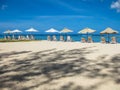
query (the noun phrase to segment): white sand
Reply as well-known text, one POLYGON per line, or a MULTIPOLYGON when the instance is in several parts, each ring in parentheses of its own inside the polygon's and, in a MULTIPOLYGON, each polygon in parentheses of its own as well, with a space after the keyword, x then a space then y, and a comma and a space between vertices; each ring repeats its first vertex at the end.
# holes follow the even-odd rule
POLYGON ((69 42, 55 42, 41 41, 38 41, 34 42, 18 42, 4 43, 0 43, 0 90, 120 90, 120 44, 109 44, 91 43, 69 42))

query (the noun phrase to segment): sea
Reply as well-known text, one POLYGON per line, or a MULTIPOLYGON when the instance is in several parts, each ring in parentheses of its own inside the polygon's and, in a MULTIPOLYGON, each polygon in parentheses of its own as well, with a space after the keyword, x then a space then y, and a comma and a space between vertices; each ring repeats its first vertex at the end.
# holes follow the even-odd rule
MULTIPOLYGON (((111 37, 114 37, 112 36, 116 37, 117 42, 119 42, 120 44, 120 34, 108 34, 110 35, 106 34, 101 34, 103 35, 97 34, 87 34, 89 35, 85 34, 32 34, 33 35, 36 41, 37 40, 47 40, 47 37, 48 35, 52 37, 54 35, 55 35, 58 41, 59 41, 60 37, 60 35, 64 36, 64 37, 66 41, 66 38, 68 35, 71 36, 72 40, 76 42, 80 42, 81 40, 81 38, 85 38, 87 41, 87 37, 89 36, 92 37, 93 41, 96 42, 100 42, 101 41, 101 37, 103 37, 107 40, 106 41, 110 42, 111 41, 111 37)), ((16 38, 20 35, 24 36, 31 35, 31 34, 16 34, 14 35, 16 38)), ((5 35, 4 34, 0 34, 0 39, 3 39, 5 35)), ((8 35, 12 37, 12 34, 10 34, 8 35)))

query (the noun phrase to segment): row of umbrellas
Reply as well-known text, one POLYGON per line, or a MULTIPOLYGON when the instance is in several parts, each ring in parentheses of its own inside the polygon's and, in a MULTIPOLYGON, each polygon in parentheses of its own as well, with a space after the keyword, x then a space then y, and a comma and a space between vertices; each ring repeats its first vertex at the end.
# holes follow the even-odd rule
MULTIPOLYGON (((113 30, 113 29, 108 27, 109 28, 107 28, 101 32, 99 33, 102 34, 115 34, 119 32, 115 30, 113 30)), ((60 32, 56 30, 53 28, 50 29, 45 32, 52 32, 65 33, 74 32, 72 30, 65 28, 61 31, 60 32)), ((89 29, 91 28, 86 28, 78 32, 79 33, 86 34, 93 33, 97 30, 89 29)))
MULTIPOLYGON (((15 33, 21 33, 23 31, 16 29, 12 31, 10 30, 6 30, 8 31, 3 32, 4 34, 15 33)), ((39 31, 33 28, 31 28, 29 29, 24 31, 29 32, 37 32, 39 31)))
MULTIPOLYGON (((56 32, 59 33, 65 33, 74 32, 72 30, 65 28, 61 31, 59 31, 53 28, 50 29, 44 32, 54 33, 56 32)), ((115 34, 119 32, 115 30, 114 30, 111 28, 107 28, 103 31, 99 33, 102 34, 115 34)), ((79 33, 86 34, 93 33, 97 30, 89 29, 91 28, 86 28, 78 32, 79 33)), ((8 30, 2 33, 19 33, 23 32, 21 31, 17 29, 12 31, 10 30, 8 30)), ((29 32, 37 32, 39 31, 33 28, 31 28, 27 30, 24 31, 29 32)))

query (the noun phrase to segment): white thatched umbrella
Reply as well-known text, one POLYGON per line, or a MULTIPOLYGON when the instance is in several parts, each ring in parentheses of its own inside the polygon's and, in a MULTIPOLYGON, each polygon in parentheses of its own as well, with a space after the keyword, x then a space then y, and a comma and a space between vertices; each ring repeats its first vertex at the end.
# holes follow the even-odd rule
MULTIPOLYGON (((2 33, 7 34, 9 35, 7 37, 10 37, 9 34, 14 33, 10 30, 8 30, 2 33)), ((6 37, 6 36, 5 34, 4 37, 6 37)))
MULTIPOLYGON (((33 28, 29 28, 31 29, 25 30, 25 31, 30 33, 39 32, 39 31, 33 28)), ((30 38, 32 41, 34 38, 34 37, 31 33, 30 38)))
POLYGON ((14 33, 10 30, 8 30, 2 33, 6 34, 9 34, 14 33))
POLYGON ((17 33, 21 33, 23 32, 17 29, 16 29, 12 31, 13 35, 12 38, 13 36, 13 40, 15 38, 14 33, 17 34, 17 33))
MULTIPOLYGON (((53 28, 50 29, 44 32, 51 33, 59 33, 59 31, 53 28)), ((49 36, 48 36, 49 38, 51 37, 49 36)), ((57 37, 55 36, 54 36, 55 38, 57 37)))
POLYGON ((117 31, 112 29, 112 28, 109 27, 104 30, 99 33, 102 34, 107 34, 108 36, 108 43, 109 41, 109 34, 117 34, 119 32, 117 31))
POLYGON ((11 32, 16 33, 21 33, 23 31, 21 31, 17 29, 16 29, 11 32))
POLYGON ((52 33, 56 33, 57 32, 58 34, 59 31, 53 28, 50 29, 44 32, 52 33))
POLYGON ((93 32, 97 31, 89 28, 84 28, 84 29, 79 31, 78 33, 85 34, 87 34, 87 38, 88 38, 88 34, 91 33, 95 33, 93 32))
POLYGON ((31 29, 26 30, 26 32, 37 32, 39 31, 33 28, 29 28, 31 29))

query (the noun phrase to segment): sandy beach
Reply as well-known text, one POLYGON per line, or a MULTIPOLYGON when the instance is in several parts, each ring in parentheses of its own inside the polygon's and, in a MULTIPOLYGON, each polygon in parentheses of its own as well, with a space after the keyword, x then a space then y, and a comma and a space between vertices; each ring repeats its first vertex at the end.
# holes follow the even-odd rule
POLYGON ((90 43, 70 42, 38 41, 35 41, 31 42, 18 42, 0 43, 0 90, 120 90, 120 44, 112 44, 90 43))

